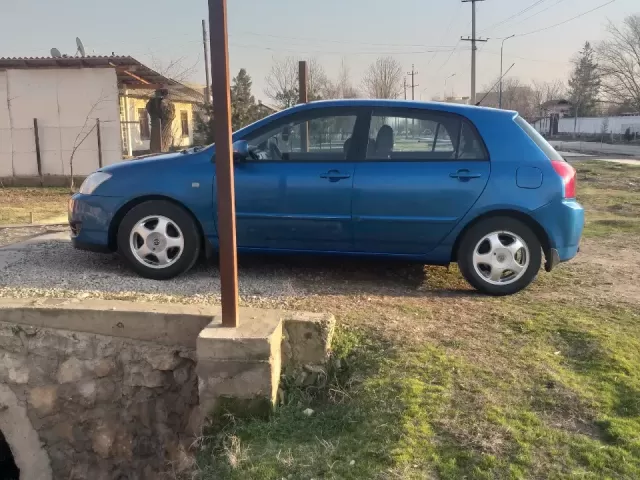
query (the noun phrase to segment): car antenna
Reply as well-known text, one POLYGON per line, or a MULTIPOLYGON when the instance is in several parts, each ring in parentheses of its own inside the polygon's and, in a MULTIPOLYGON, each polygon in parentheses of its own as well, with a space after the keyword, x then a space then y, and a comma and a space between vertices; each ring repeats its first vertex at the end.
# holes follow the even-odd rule
POLYGON ((515 65, 515 63, 513 63, 509 68, 498 80, 485 94, 482 99, 475 104, 476 106, 480 106, 482 102, 494 89, 502 80, 509 72, 515 65))

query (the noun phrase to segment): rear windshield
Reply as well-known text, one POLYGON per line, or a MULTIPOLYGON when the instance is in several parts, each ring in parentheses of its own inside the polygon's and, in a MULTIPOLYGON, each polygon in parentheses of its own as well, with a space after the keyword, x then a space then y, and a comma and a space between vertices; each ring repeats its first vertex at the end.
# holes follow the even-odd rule
POLYGON ((556 151, 538 131, 525 120, 521 116, 516 116, 515 121, 545 154, 549 160, 564 160, 560 154, 556 151))

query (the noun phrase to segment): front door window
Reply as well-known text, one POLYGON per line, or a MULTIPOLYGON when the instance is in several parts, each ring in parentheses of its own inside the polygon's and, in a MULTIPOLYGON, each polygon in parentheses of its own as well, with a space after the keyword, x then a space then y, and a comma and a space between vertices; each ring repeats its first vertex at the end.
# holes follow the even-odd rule
POLYGON ((303 118, 280 124, 278 126, 248 138, 248 142, 255 159, 273 161, 336 161, 345 160, 356 120, 356 115, 342 114, 325 114, 313 112, 308 116, 316 118, 303 118))

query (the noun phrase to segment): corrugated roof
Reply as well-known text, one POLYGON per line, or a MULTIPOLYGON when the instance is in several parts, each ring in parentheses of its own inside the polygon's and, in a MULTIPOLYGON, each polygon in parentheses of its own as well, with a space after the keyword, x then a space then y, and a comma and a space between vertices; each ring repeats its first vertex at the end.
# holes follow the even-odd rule
POLYGON ((165 76, 146 66, 131 56, 87 56, 81 57, 64 56, 60 57, 0 57, 0 69, 78 68, 115 68, 120 88, 141 88, 146 85, 155 86, 164 86, 174 92, 178 92, 196 101, 204 101, 204 96, 198 92, 172 79, 165 76))

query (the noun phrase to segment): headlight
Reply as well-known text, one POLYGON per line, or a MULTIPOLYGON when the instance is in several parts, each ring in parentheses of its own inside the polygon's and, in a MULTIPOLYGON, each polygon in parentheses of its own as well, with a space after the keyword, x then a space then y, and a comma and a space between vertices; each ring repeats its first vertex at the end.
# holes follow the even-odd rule
POLYGON ((79 193, 89 195, 93 193, 97 187, 112 177, 112 175, 108 173, 104 172, 94 172, 88 176, 82 184, 79 190, 79 193))

